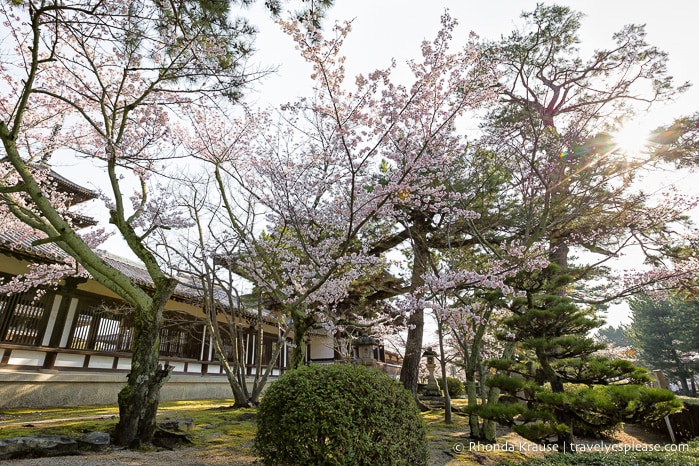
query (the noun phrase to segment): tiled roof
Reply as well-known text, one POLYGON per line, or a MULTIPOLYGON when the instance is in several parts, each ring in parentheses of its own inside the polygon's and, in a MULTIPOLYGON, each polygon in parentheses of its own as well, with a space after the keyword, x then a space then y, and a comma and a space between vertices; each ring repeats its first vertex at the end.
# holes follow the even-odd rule
POLYGON ((144 266, 115 255, 102 251, 97 251, 97 252, 105 262, 125 275, 135 283, 141 286, 148 287, 152 287, 153 283, 144 266))
MULTIPOLYGON (((97 251, 105 262, 125 275, 135 283, 141 286, 151 288, 153 287, 153 282, 145 267, 138 263, 112 254, 104 251, 97 251)), ((201 294, 198 288, 192 284, 185 284, 181 279, 177 279, 181 282, 177 285, 174 296, 187 299, 195 299, 200 298, 201 294)))
POLYGON ((93 191, 75 183, 59 174, 52 169, 50 169, 50 177, 59 184, 59 185, 63 190, 74 194, 74 204, 97 198, 97 192, 93 191))
MULTIPOLYGON (((20 254, 31 260, 41 259, 51 261, 61 261, 68 258, 66 253, 52 243, 46 243, 33 247, 32 242, 41 238, 38 234, 31 234, 9 231, 0 231, 0 251, 4 250, 11 253, 20 254)), ((136 284, 145 288, 153 288, 153 283, 145 267, 140 264, 104 251, 96 251, 105 262, 125 275, 136 284)), ((198 285, 180 276, 179 281, 172 298, 184 301, 195 302, 201 298, 201 292, 198 285)), ((226 292, 221 289, 214 289, 215 299, 222 307, 228 307, 229 302, 226 292)), ((265 317, 271 317, 271 312, 265 309, 263 313, 265 317)))
POLYGON ((0 231, 0 250, 4 249, 8 251, 36 258, 47 259, 53 261, 61 261, 68 257, 65 252, 52 243, 45 243, 35 246, 32 243, 43 238, 36 233, 32 233, 8 230, 0 231))
MULTIPOLYGON (((85 201, 97 198, 98 193, 94 191, 77 184, 61 175, 52 169, 51 167, 41 161, 40 163, 32 163, 31 166, 40 167, 44 167, 49 169, 49 175, 59 186, 64 192, 73 193, 73 204, 78 204, 85 201)), ((0 158, 0 162, 6 162, 8 158, 0 158)))
MULTIPOLYGON (((0 251, 2 250, 23 255, 30 259, 43 259, 53 261, 61 261, 69 258, 66 253, 53 243, 44 243, 36 246, 32 245, 33 242, 42 238, 38 233, 33 233, 18 232, 9 230, 7 231, 0 231, 0 251)), ((153 283, 144 266, 138 264, 127 259, 102 251, 97 251, 104 261, 125 275, 135 283, 144 287, 152 287, 153 283)), ((196 296, 191 291, 182 296, 193 298, 196 296)), ((177 293, 182 288, 187 289, 178 285, 177 293)))
MULTIPOLYGON (((105 261, 135 282, 137 284, 144 287, 152 287, 153 283, 144 266, 124 258, 119 257, 103 251, 98 252, 105 261)), ((179 282, 173 294, 174 298, 186 301, 196 301, 202 298, 201 288, 196 284, 184 277, 178 277, 179 282)), ((214 297, 217 303, 223 307, 229 307, 229 300, 225 290, 218 288, 214 288, 214 297)), ((268 319, 272 317, 272 312, 267 309, 263 309, 263 317, 268 319)), ((245 312, 250 315, 256 315, 256 311, 244 307, 245 312)))

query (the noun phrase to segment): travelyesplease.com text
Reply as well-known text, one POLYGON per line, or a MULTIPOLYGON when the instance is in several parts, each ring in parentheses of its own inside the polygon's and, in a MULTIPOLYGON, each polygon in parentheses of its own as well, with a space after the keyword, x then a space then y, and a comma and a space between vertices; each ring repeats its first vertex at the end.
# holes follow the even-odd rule
POLYGON ((688 451, 689 447, 687 444, 656 444, 634 443, 626 444, 596 443, 576 443, 565 448, 556 444, 538 444, 527 442, 508 442, 492 444, 473 441, 466 443, 458 443, 454 445, 453 450, 457 453, 474 450, 479 451, 492 452, 496 451, 511 452, 564 452, 568 449, 580 452, 597 452, 614 453, 619 452, 623 453, 636 452, 659 452, 688 451))

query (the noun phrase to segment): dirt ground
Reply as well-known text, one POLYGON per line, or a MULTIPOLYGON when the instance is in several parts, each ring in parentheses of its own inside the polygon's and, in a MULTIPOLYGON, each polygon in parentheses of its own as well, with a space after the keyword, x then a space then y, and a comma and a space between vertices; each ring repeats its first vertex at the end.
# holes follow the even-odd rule
POLYGON ((241 457, 233 452, 227 455, 220 452, 213 455, 205 450, 197 449, 185 449, 173 451, 160 451, 146 452, 115 449, 100 453, 91 453, 78 456, 69 456, 46 458, 0 461, 0 465, 25 466, 139 466, 146 465, 169 466, 220 466, 229 465, 233 466, 252 465, 256 464, 257 457, 241 457))

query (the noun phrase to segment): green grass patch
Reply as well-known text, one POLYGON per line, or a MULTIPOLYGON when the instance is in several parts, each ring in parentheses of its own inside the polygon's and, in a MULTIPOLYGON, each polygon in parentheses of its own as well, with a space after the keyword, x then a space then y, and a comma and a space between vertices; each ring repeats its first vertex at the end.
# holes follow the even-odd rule
MULTIPOLYGON (((232 409, 233 400, 197 400, 191 401, 161 402, 157 418, 159 422, 169 420, 192 419, 193 428, 186 434, 191 443, 187 447, 205 450, 213 457, 219 455, 227 455, 234 451, 241 456, 253 456, 252 444, 256 429, 255 419, 256 408, 232 409)), ((113 405, 107 406, 83 406, 72 408, 63 408, 40 410, 6 410, 0 413, 0 438, 6 438, 33 435, 64 435, 76 438, 88 432, 112 432, 118 421, 118 407, 113 405)), ((144 452, 153 448, 144 446, 144 452)))
POLYGON ((117 417, 115 415, 98 419, 78 420, 47 420, 44 418, 39 422, 35 423, 31 420, 21 423, 15 421, 11 424, 6 424, 6 422, 0 422, 0 438, 6 438, 19 437, 31 435, 62 435, 78 437, 85 433, 94 431, 109 432, 113 430, 117 423, 117 417))
POLYGON ((13 409, 0 411, 0 423, 11 422, 16 420, 20 420, 24 422, 41 421, 56 419, 74 418, 81 417, 114 416, 118 415, 118 407, 114 405, 105 405, 103 406, 81 406, 73 407, 45 408, 40 410, 32 409, 13 409))
POLYGON ((234 409, 220 408, 194 409, 178 412, 178 417, 189 417, 193 419, 194 427, 189 433, 189 437, 195 447, 203 447, 213 450, 236 448, 246 450, 245 454, 251 454, 252 443, 256 430, 256 425, 255 421, 256 409, 252 408, 234 409))
MULTIPOLYGON (((34 434, 79 436, 84 433, 94 431, 111 432, 118 421, 118 407, 114 405, 86 406, 55 408, 37 410, 23 409, 4 410, 0 412, 0 438, 6 438, 34 434)), ((192 418, 195 425, 194 431, 202 424, 211 423, 219 425, 230 420, 232 410, 227 408, 233 405, 233 400, 198 400, 192 401, 161 402, 157 420, 184 418, 192 418)), ((237 414, 246 410, 235 410, 237 414)))

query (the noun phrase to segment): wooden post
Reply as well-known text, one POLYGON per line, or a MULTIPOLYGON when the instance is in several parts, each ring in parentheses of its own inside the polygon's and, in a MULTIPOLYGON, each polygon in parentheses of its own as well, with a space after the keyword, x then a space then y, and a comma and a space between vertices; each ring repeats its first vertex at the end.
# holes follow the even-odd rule
MULTIPOLYGON (((668 389, 667 381, 662 371, 663 370, 653 370, 652 372, 654 375, 656 380, 653 384, 658 388, 668 389)), ((677 443, 672 426, 670 421, 669 416, 665 416, 664 418, 671 440, 673 444, 677 443)))

